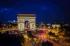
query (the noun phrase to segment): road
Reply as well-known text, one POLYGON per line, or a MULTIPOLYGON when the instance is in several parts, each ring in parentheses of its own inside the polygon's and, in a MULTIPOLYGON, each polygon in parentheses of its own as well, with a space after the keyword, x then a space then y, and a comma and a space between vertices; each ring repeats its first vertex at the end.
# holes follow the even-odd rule
MULTIPOLYGON (((32 46, 32 42, 31 41, 26 35, 25 37, 25 41, 23 45, 21 46, 32 46)), ((61 46, 61 45, 47 38, 48 41, 54 44, 52 45, 54 46, 61 46)), ((36 46, 37 46, 37 45, 36 44, 36 46)))

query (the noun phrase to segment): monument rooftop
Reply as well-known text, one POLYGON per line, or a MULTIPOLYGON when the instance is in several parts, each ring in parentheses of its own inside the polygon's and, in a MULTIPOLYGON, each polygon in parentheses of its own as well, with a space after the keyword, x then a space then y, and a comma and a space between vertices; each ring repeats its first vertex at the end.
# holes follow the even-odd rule
POLYGON ((27 17, 36 17, 35 14, 17 14, 17 16, 22 17, 22 16, 27 17))

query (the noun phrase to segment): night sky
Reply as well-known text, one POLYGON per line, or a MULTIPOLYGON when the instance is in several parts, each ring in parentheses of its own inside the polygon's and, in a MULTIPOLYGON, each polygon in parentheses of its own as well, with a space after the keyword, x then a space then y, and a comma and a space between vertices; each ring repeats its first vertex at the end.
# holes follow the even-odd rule
POLYGON ((70 20, 69 16, 70 18, 69 13, 67 10, 70 10, 66 7, 70 7, 66 5, 68 5, 67 2, 68 1, 62 0, 0 0, 0 22, 6 22, 16 20, 16 14, 23 13, 23 14, 26 13, 31 13, 36 14, 37 18, 37 23, 43 22, 46 23, 52 23, 56 22, 65 23, 69 23, 69 18, 70 20), (64 14, 64 9, 65 9, 65 13, 64 14), (65 7, 65 8, 64 8, 64 7, 65 7))

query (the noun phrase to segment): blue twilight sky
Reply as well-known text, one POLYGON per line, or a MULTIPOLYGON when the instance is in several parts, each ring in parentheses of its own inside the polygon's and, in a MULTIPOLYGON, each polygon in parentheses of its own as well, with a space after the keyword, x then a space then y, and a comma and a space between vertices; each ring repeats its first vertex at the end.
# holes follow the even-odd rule
MULTIPOLYGON (((63 22, 68 22, 69 17, 67 16, 65 16, 70 14, 67 14, 68 12, 64 14, 64 6, 67 6, 66 2, 65 2, 65 0, 0 0, 0 22, 8 22, 10 19, 11 21, 16 20, 16 14, 23 13, 24 14, 24 13, 33 13, 36 14, 37 17, 37 23, 44 22, 44 23, 53 23, 53 22, 60 22, 63 23, 63 22), (65 4, 66 4, 66 5, 65 4)), ((67 10, 66 7, 65 7, 65 10, 67 10)), ((69 9, 68 10, 69 10, 69 9)))

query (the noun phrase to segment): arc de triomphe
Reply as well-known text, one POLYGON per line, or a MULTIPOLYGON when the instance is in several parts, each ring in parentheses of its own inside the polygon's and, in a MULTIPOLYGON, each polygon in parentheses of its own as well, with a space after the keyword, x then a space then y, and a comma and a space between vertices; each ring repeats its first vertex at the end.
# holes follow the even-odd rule
POLYGON ((35 30, 36 28, 36 18, 35 14, 17 14, 17 19, 18 27, 19 31, 23 31, 28 28, 32 30, 35 30))

